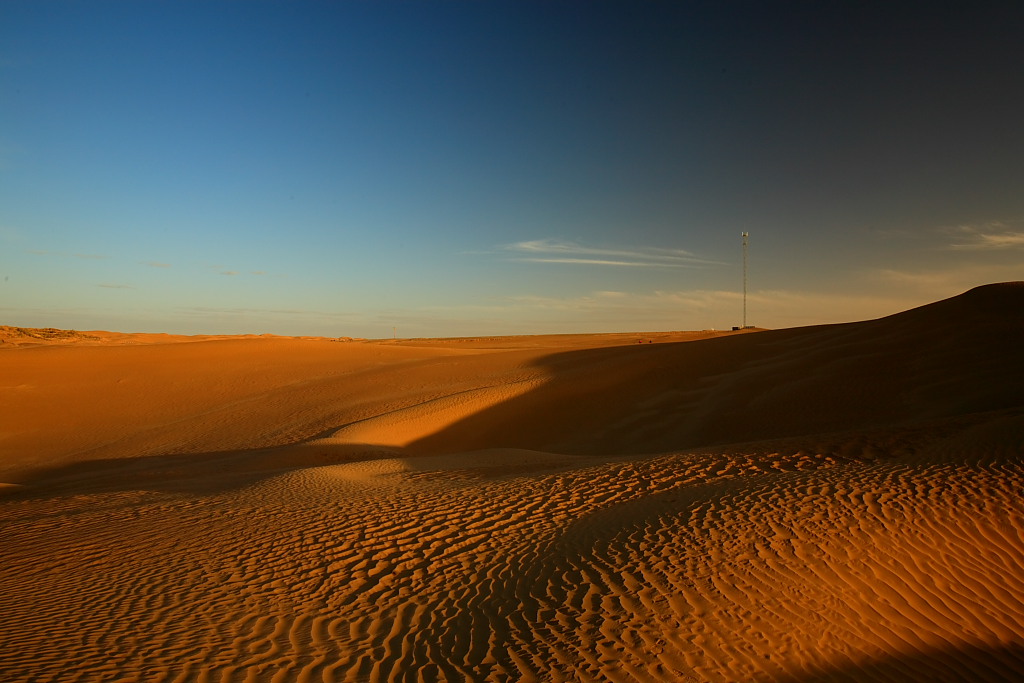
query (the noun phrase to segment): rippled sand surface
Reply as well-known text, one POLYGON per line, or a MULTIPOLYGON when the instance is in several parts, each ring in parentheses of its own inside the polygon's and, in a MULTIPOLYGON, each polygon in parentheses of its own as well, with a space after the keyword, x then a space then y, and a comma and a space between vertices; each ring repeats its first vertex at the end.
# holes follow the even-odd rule
POLYGON ((23 346, 0 351, 0 410, 4 410, 0 459, 0 679, 16 681, 1011 681, 1024 676, 1024 369, 1016 351, 1024 338, 1024 284, 1008 282, 879 321, 735 335, 694 334, 367 342, 251 338, 162 343, 23 346))

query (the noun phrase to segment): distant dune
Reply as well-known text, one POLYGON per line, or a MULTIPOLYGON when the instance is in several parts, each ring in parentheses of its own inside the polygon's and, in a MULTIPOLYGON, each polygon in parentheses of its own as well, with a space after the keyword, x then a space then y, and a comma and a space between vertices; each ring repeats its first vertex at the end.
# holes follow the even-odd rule
POLYGON ((341 340, 263 336, 192 337, 0 327, 0 680, 26 681, 1007 681, 1024 676, 1024 281, 979 287, 954 298, 874 321, 781 330, 414 340, 341 340))

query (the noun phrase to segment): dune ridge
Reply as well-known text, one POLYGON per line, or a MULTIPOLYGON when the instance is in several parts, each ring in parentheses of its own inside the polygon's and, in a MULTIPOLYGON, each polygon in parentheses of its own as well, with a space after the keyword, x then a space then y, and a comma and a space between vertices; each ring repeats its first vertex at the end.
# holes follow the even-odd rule
MULTIPOLYGON (((17 349, 0 355, 5 371, 28 352, 30 371, 16 379, 71 416, 71 427, 32 453, 32 433, 5 430, 2 478, 19 486, 1 498, 0 669, 12 680, 59 681, 1003 681, 1024 675, 1024 385, 1020 347, 1024 283, 1006 283, 876 321, 654 344, 587 342, 458 348, 441 344, 332 344, 281 340, 229 340, 163 347, 17 349), (157 357, 174 370, 145 379, 157 357), (199 393, 189 408, 167 415, 181 398, 199 393), (110 393, 132 381, 138 389, 114 400, 110 393)), ((28 390, 6 388, 8 406, 28 390)), ((27 423, 39 406, 20 413, 27 423)))

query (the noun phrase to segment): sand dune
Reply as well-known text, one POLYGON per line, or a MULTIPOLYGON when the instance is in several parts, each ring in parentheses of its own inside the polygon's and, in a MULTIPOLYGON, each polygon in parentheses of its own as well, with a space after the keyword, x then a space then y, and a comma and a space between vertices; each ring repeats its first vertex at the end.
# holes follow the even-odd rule
POLYGON ((259 338, 148 343, 46 344, 0 350, 0 480, 8 484, 0 493, 0 680, 20 681, 1003 681, 1024 677, 1024 358, 1024 283, 1005 283, 877 321, 746 334, 673 334, 357 342, 259 338))

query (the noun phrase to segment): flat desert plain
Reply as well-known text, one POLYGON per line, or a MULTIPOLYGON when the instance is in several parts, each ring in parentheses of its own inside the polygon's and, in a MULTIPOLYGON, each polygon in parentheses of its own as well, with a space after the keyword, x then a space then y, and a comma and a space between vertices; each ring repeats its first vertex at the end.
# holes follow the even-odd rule
POLYGON ((1024 283, 1000 283, 887 318, 847 324, 765 331, 378 341, 271 337, 186 338, 92 332, 33 335, 8 328, 0 354, 0 680, 44 682, 639 681, 1006 681, 1024 678, 1024 283))

